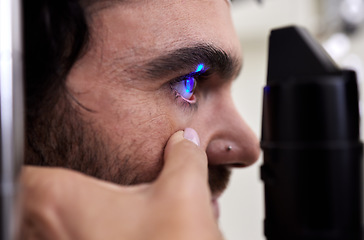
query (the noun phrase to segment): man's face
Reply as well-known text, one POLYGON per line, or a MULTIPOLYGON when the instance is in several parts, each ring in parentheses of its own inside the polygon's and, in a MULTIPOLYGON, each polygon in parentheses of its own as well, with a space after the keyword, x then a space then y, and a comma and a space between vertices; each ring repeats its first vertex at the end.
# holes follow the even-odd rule
POLYGON ((82 166, 78 169, 104 179, 124 184, 130 184, 153 181, 163 166, 163 152, 167 141, 172 134, 187 127, 193 127, 199 134, 202 148, 206 150, 210 169, 210 182, 214 194, 218 195, 226 184, 230 167, 251 165, 259 155, 259 146, 255 136, 239 115, 234 106, 230 91, 232 82, 240 70, 242 60, 240 54, 239 42, 230 19, 230 6, 226 0, 160 0, 156 1, 137 0, 122 2, 106 7, 95 5, 89 9, 90 41, 86 54, 73 66, 65 84, 78 111, 84 130, 83 144, 89 145, 88 150, 94 153, 82 153, 82 146, 73 153, 82 166), (91 162, 84 159, 93 154, 101 157, 94 157, 91 162))

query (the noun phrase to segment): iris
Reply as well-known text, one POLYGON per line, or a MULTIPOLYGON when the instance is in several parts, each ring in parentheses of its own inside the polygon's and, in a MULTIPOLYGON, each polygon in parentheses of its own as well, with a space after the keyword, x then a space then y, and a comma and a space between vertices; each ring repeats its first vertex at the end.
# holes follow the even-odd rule
POLYGON ((178 95, 179 96, 186 101, 192 103, 196 101, 194 94, 196 89, 197 83, 197 78, 202 74, 205 72, 205 68, 204 64, 200 63, 202 64, 197 65, 196 70, 193 72, 187 75, 181 77, 175 80, 171 85, 172 87, 178 95))
POLYGON ((185 88, 186 93, 190 93, 193 92, 196 84, 196 80, 192 77, 186 80, 185 79, 185 84, 186 90, 185 88))

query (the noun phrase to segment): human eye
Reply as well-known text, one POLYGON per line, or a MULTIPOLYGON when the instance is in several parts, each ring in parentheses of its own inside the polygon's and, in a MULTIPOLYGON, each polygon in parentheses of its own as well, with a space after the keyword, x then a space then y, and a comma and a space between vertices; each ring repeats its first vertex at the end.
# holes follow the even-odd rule
POLYGON ((195 91, 196 91, 198 79, 202 77, 206 70, 203 64, 199 64, 196 68, 197 69, 193 72, 189 74, 178 78, 171 82, 171 87, 174 91, 177 97, 180 97, 185 101, 189 103, 195 103, 196 101, 195 91))
POLYGON ((191 76, 188 75, 178 79, 171 83, 171 87, 175 92, 176 95, 186 101, 190 103, 195 103, 196 101, 195 92, 197 85, 197 81, 196 76, 191 75, 191 76))

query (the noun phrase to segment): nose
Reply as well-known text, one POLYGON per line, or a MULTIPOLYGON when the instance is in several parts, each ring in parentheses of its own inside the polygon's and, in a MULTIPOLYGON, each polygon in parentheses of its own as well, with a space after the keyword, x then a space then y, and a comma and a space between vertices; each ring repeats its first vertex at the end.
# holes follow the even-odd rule
POLYGON ((205 119, 204 129, 207 133, 208 139, 206 139, 207 144, 206 151, 210 165, 223 165, 231 167, 244 167, 253 164, 258 159, 260 152, 259 143, 255 134, 242 118, 235 106, 231 97, 230 91, 225 91, 212 98, 208 108, 204 109, 209 112, 203 116, 210 116, 205 119))

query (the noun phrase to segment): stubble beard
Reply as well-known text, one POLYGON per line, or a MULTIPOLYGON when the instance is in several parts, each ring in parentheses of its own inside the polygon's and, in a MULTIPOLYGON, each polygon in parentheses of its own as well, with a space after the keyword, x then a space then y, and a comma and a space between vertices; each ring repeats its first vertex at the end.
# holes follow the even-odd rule
MULTIPOLYGON (((76 109, 81 107, 72 105, 70 101, 65 101, 61 104, 57 104, 56 107, 49 111, 38 111, 43 113, 32 119, 27 118, 27 139, 25 164, 43 166, 69 168, 100 179, 123 185, 132 185, 154 181, 158 176, 163 167, 162 152, 153 171, 147 173, 140 173, 137 159, 131 154, 127 154, 122 150, 123 146, 112 147, 111 141, 106 136, 96 129, 92 123, 87 122, 80 116, 82 109, 76 109)), ((209 183, 212 194, 222 192, 227 186, 231 172, 228 168, 221 166, 209 166, 209 183)))

